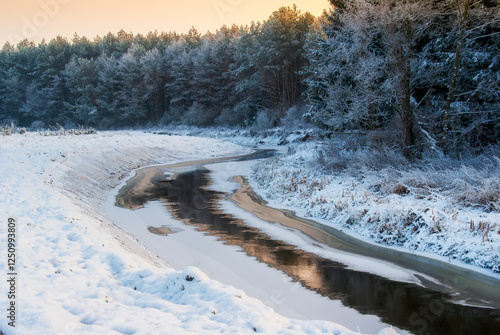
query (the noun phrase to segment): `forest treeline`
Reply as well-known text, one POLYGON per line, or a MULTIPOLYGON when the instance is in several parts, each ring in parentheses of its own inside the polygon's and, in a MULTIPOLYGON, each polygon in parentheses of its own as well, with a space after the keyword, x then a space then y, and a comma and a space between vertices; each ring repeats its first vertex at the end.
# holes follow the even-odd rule
POLYGON ((317 18, 294 7, 284 7, 274 12, 266 21, 245 26, 222 27, 217 32, 201 35, 194 27, 186 34, 152 32, 146 35, 135 35, 124 31, 90 39, 76 35, 70 40, 60 37, 38 44, 25 40, 15 45, 5 44, 0 53, 0 123, 37 128, 58 124, 91 126, 102 129, 180 124, 203 126, 215 125, 272 127, 291 119, 303 119, 317 126, 327 135, 350 134, 359 144, 396 146, 407 157, 417 157, 426 151, 445 153, 479 150, 491 144, 498 144, 500 137, 500 25, 499 4, 494 0, 331 0, 331 9, 317 18))

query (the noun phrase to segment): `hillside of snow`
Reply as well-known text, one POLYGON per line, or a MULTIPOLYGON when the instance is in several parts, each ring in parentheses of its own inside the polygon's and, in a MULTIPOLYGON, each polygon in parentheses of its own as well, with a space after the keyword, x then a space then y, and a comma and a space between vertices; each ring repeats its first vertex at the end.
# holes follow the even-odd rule
MULTIPOLYGON (((314 334, 355 334, 342 326, 324 321, 303 321, 287 319, 237 288, 226 286, 209 278, 194 266, 177 272, 164 264, 157 257, 137 243, 131 236, 115 227, 103 214, 104 201, 109 192, 135 169, 149 164, 164 163, 249 152, 245 148, 217 140, 177 136, 164 136, 134 132, 105 132, 89 135, 43 136, 33 133, 0 137, 0 188, 1 210, 5 222, 9 216, 17 219, 17 310, 16 328, 9 327, 6 317, 0 318, 0 331, 7 335, 16 334, 209 334, 217 333, 314 334)), ((7 245, 7 222, 0 226, 0 246, 7 245)), ((2 293, 0 304, 5 312, 8 301, 6 295, 2 293)), ((6 261, 1 261, 0 272, 7 274, 6 261)), ((2 279, 1 292, 7 292, 6 281, 2 279)), ((393 331, 386 329, 384 335, 393 331)))

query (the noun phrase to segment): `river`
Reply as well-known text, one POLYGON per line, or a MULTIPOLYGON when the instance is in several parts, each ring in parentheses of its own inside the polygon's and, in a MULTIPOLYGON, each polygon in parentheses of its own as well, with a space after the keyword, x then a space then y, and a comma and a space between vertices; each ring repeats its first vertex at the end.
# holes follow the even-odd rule
POLYGON ((432 259, 377 246, 357 240, 320 222, 295 217, 292 212, 270 208, 254 193, 244 177, 250 173, 249 167, 257 159, 264 159, 273 155, 273 151, 266 150, 245 156, 151 167, 139 170, 119 191, 115 199, 111 198, 107 209, 115 224, 131 233, 141 242, 176 269, 191 265, 197 266, 213 279, 240 288, 249 295, 257 298, 287 317, 308 320, 320 319, 336 322, 356 331, 374 333, 390 324, 401 333, 428 334, 500 334, 500 286, 497 279, 432 259))

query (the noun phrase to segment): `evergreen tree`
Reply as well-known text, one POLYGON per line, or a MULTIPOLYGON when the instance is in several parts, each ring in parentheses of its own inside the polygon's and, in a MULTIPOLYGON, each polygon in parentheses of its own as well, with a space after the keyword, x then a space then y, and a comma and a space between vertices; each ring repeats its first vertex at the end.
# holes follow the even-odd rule
POLYGON ((16 68, 12 67, 3 73, 0 83, 2 98, 2 106, 0 122, 5 123, 18 122, 22 123, 24 120, 21 119, 19 114, 24 98, 23 89, 24 85, 23 85, 19 71, 16 68))
POLYGON ((140 60, 144 56, 145 52, 144 47, 133 44, 128 50, 118 61, 117 68, 120 84, 119 89, 115 93, 120 113, 119 119, 126 124, 137 125, 143 125, 146 123, 147 109, 144 97, 146 96, 145 87, 142 85, 144 76, 140 60))
POLYGON ((286 110, 300 101, 304 89, 299 71, 308 62, 304 55, 304 47, 310 27, 314 22, 314 17, 309 13, 302 14, 294 5, 293 7, 283 7, 273 13, 268 20, 264 22, 258 35, 258 47, 252 59, 257 65, 264 79, 270 105, 270 109, 274 112, 275 123, 284 116, 286 110))
POLYGON ((73 120, 80 124, 96 126, 98 119, 98 113, 100 108, 99 103, 99 93, 97 89, 98 74, 96 65, 94 60, 74 56, 71 61, 67 64, 64 72, 64 76, 69 88, 71 95, 66 103, 66 107, 71 111, 73 120))
POLYGON ((143 77, 144 94, 143 98, 149 112, 148 119, 152 122, 157 122, 165 114, 167 106, 166 101, 166 91, 167 75, 163 57, 158 49, 156 48, 146 52, 140 60, 140 64, 142 69, 143 77))

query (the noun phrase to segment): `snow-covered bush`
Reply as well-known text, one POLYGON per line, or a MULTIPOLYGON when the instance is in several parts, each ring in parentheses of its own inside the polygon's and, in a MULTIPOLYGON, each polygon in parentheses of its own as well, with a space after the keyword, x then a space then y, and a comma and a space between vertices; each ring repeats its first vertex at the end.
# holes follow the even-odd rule
POLYGON ((304 117, 304 114, 306 114, 306 108, 303 106, 298 106, 296 105, 290 108, 289 108, 285 115, 285 116, 281 121, 281 123, 285 128, 290 129, 300 129, 308 126, 308 125, 304 117))
POLYGON ((398 166, 403 167, 410 163, 397 151, 384 146, 378 149, 364 145, 364 143, 355 143, 356 139, 348 138, 341 141, 333 141, 321 147, 318 152, 318 163, 322 168, 332 172, 346 171, 352 174, 356 174, 368 170, 380 170, 386 167, 398 166))
POLYGON ((215 117, 216 116, 214 112, 206 108, 200 104, 195 102, 182 117, 182 123, 188 125, 200 126, 207 125, 212 125, 215 117))
POLYGON ((256 129, 260 131, 269 129, 273 127, 273 122, 271 114, 271 111, 267 110, 260 110, 262 111, 258 112, 257 117, 254 124, 256 129))

